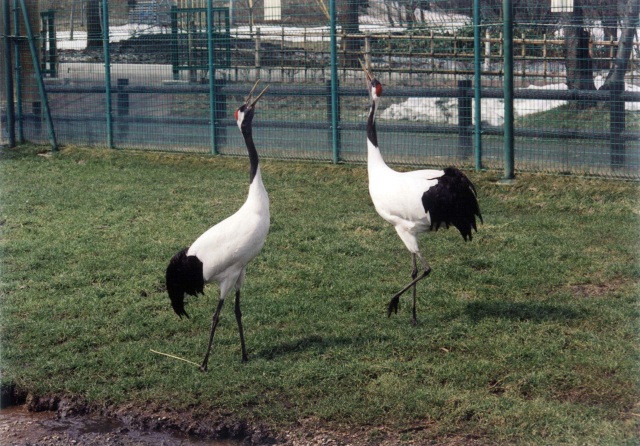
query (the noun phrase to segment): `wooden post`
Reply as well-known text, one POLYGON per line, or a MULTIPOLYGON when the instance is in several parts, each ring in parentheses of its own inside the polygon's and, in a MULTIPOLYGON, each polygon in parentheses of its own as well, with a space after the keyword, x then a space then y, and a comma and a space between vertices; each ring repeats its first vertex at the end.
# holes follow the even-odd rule
POLYGON ((430 49, 431 69, 432 73, 435 72, 435 64, 434 43, 434 33, 432 29, 430 32, 430 49))
POLYGON ((546 82, 547 78, 547 37, 546 32, 543 36, 543 78, 546 82))
POLYGON ((471 92, 472 82, 470 79, 458 80, 458 132, 459 136, 458 153, 458 159, 468 159, 472 154, 473 141, 472 140, 472 101, 473 93, 471 92))
POLYGON ((485 71, 489 71, 490 67, 491 53, 491 38, 489 29, 487 28, 485 32, 485 52, 484 69, 485 71))
POLYGON ((458 35, 456 31, 454 31, 453 34, 453 43, 454 41, 453 50, 453 60, 454 82, 457 82, 457 78, 458 52, 457 43, 458 45, 458 35))
POLYGON ((371 39, 370 35, 366 35, 365 38, 364 60, 366 68, 371 70, 371 39))
POLYGON ((526 39, 524 33, 521 33, 522 46, 521 49, 521 59, 522 57, 521 65, 522 63, 521 75, 524 81, 526 74, 526 39))
POLYGON ((285 51, 285 34, 284 27, 282 27, 281 32, 281 46, 280 51, 281 73, 281 82, 285 82, 285 51))
POLYGON ((388 82, 391 83, 391 79, 392 59, 392 41, 391 32, 389 32, 388 35, 388 82))
POLYGON ((625 162, 625 142, 622 135, 625 129, 625 103, 620 96, 624 91, 624 79, 623 81, 613 82, 610 93, 610 164, 612 169, 618 169, 624 166, 625 162))
POLYGON ((347 34, 345 29, 343 27, 341 34, 342 57, 343 76, 346 77, 346 70, 348 65, 347 56, 347 34))
POLYGON ((409 79, 411 78, 412 74, 412 59, 413 59, 412 55, 413 39, 413 35, 411 34, 409 34, 409 55, 408 53, 409 59, 409 79))
POLYGON ((260 33, 260 28, 256 28, 255 52, 255 78, 256 80, 260 78, 261 62, 260 53, 260 49, 261 45, 260 38, 261 34, 260 33))
POLYGON ((119 78, 117 81, 116 111, 117 117, 117 124, 118 134, 121 139, 127 138, 129 126, 127 118, 130 113, 130 109, 129 94, 123 91, 129 84, 129 79, 123 78, 119 78))

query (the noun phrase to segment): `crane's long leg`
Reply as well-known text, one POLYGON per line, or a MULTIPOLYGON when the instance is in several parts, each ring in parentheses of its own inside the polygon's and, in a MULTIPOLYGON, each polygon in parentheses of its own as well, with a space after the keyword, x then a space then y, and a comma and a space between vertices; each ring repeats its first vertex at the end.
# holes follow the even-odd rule
POLYGON ((220 299, 217 306, 216 310, 212 318, 212 322, 209 340, 207 350, 202 364, 200 368, 203 372, 207 370, 207 366, 214 336, 216 328, 218 323, 219 317, 220 312, 224 302, 224 299, 220 299))
POLYGON ((242 319, 242 315, 240 307, 240 289, 238 288, 236 289, 235 308, 235 314, 240 336, 242 355, 242 362, 247 362, 248 359, 246 350, 243 330, 242 319))
MULTIPOLYGON (((423 266, 424 270, 420 275, 415 278, 407 285, 401 290, 393 296, 388 305, 388 316, 390 316, 392 312, 397 314, 398 305, 400 296, 408 290, 413 287, 422 279, 429 275, 431 269, 429 265, 420 252, 414 254, 421 262, 423 266)), ((414 298, 413 315, 415 324, 416 319, 415 306, 415 296, 414 298)), ((415 256, 414 259, 415 262, 415 256)))
MULTIPOLYGON (((416 304, 416 283, 413 284, 412 291, 413 298, 412 313, 412 325, 417 325, 416 304)), ((416 255, 414 252, 412 256, 413 264, 413 268, 411 276, 414 281, 417 277, 418 271, 416 257, 416 255)))

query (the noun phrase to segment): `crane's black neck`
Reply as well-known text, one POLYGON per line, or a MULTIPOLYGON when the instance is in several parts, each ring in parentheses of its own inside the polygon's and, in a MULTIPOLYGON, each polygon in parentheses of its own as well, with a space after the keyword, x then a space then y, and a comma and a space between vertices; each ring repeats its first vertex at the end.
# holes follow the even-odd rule
POLYGON ((242 132, 246 145, 249 157, 250 163, 250 184, 252 183, 257 173, 259 163, 259 159, 258 154, 253 141, 252 135, 252 131, 250 123, 247 125, 242 125, 242 132))
POLYGON ((378 143, 377 136, 375 121, 376 107, 376 102, 372 100, 371 103, 371 107, 367 123, 367 136, 370 142, 376 147, 378 147, 378 143))

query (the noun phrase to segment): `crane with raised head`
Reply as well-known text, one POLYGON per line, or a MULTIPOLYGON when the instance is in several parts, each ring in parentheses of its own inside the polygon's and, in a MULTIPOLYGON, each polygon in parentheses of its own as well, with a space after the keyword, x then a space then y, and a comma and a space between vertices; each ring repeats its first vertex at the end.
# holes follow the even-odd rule
POLYGON ((431 273, 431 267, 419 248, 418 239, 419 234, 432 230, 436 231, 443 225, 447 228, 451 225, 457 228, 465 241, 472 240, 472 230, 477 231, 476 216, 482 223, 482 219, 475 187, 465 174, 455 167, 448 167, 443 170, 422 170, 399 172, 390 168, 383 159, 378 143, 375 119, 382 94, 382 85, 360 61, 364 71, 370 100, 370 110, 367 122, 367 164, 370 195, 377 213, 394 227, 398 235, 412 256, 413 268, 411 274, 411 282, 394 295, 389 302, 387 309, 388 316, 397 312, 400 297, 411 288, 413 292, 412 323, 417 324, 416 305, 416 284, 431 273), (418 260, 423 269, 421 273, 418 268, 418 260))
POLYGON ((216 282, 219 287, 219 300, 212 319, 208 345, 204 359, 200 367, 202 371, 206 371, 219 316, 225 299, 231 290, 235 288, 235 315, 239 331, 242 355, 242 361, 246 362, 248 358, 245 345, 240 304, 241 288, 243 284, 248 263, 259 254, 265 242, 270 225, 269 199, 262 180, 258 155, 252 136, 252 122, 256 104, 265 92, 268 86, 254 99, 253 94, 260 80, 257 80, 244 102, 235 112, 235 119, 245 141, 250 161, 249 189, 247 199, 237 212, 213 226, 196 239, 190 246, 179 251, 170 261, 166 271, 166 285, 173 309, 177 315, 189 317, 185 310, 184 303, 185 295, 195 296, 204 293, 205 283, 216 282))

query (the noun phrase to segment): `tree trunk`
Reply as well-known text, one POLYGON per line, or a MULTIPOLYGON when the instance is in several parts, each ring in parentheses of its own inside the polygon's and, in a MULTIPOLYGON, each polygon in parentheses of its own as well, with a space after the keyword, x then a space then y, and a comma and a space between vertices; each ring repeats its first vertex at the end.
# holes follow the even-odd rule
MULTIPOLYGON (((347 0, 346 9, 344 12, 344 19, 342 25, 345 32, 351 35, 360 33, 358 20, 360 0, 347 0)), ((360 47, 362 42, 362 38, 347 37, 342 44, 345 45, 346 54, 345 52, 346 60, 343 61, 343 66, 347 67, 358 68, 359 64, 357 60, 360 53, 360 47)))
MULTIPOLYGON (((35 103, 40 104, 40 98, 35 70, 32 57, 27 39, 26 38, 19 41, 19 52, 21 68, 22 96, 23 103, 26 104, 25 111, 33 108, 35 103)), ((39 2, 33 1, 26 1, 25 4, 27 9, 30 26, 35 38, 37 38, 40 27, 39 2)), ((20 18, 20 35, 26 36, 25 26, 23 22, 23 16, 21 13, 20 18)), ((35 47, 38 48, 38 43, 35 47)))
POLYGON ((618 43, 617 53, 611 70, 610 70, 606 79, 600 90, 611 90, 614 84, 624 82, 624 78, 629 66, 629 61, 633 46, 633 39, 637 28, 640 22, 639 16, 640 12, 640 0, 629 0, 625 8, 623 23, 621 27, 622 31, 620 39, 618 43))
POLYGON ((103 47, 102 26, 100 15, 101 0, 88 0, 86 12, 87 16, 87 48, 99 49, 103 47))
MULTIPOLYGON (((569 21, 569 26, 565 27, 566 51, 566 70, 567 86, 569 90, 596 90, 593 78, 593 62, 589 53, 589 42, 590 36, 588 31, 584 27, 582 6, 578 0, 574 4, 574 9, 569 21)), ((596 105, 593 103, 579 101, 574 103, 575 107, 581 109, 596 105)))

